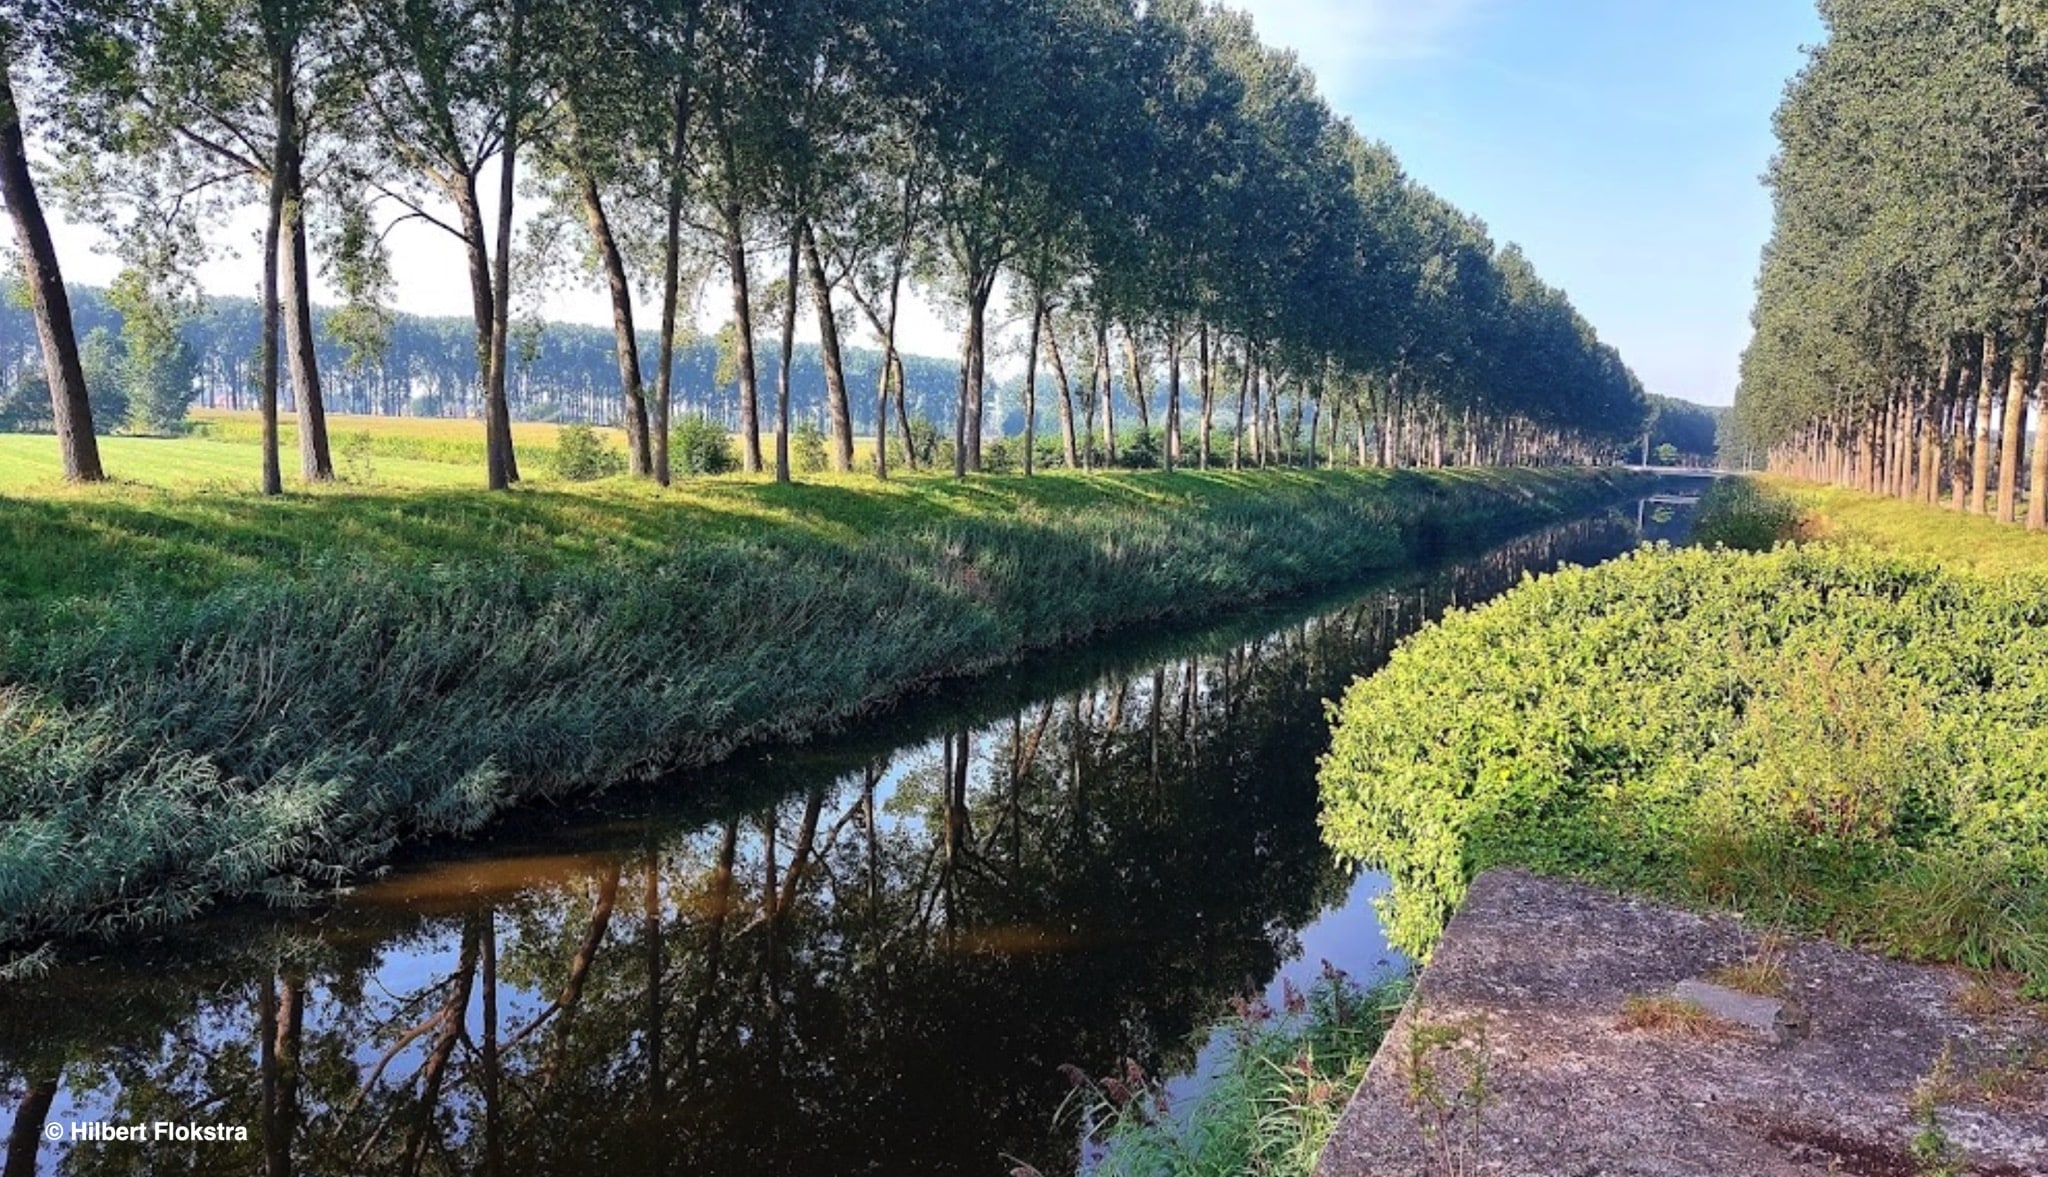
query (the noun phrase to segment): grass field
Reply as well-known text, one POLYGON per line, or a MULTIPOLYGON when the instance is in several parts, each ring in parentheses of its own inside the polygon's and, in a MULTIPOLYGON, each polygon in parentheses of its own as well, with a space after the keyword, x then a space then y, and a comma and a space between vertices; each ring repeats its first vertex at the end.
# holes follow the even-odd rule
MULTIPOLYGON (((341 484, 359 489, 395 490, 481 487, 486 476, 482 422, 456 419, 335 416, 329 418, 331 455, 341 484)), ((106 471, 116 483, 185 490, 252 491, 259 489, 262 463, 260 418, 255 413, 193 410, 187 435, 168 438, 105 436, 99 442, 106 471)), ((58 489, 62 470, 54 439, 47 435, 0 434, 0 494, 45 493, 58 489)), ((516 423, 512 429, 523 479, 540 486, 559 485, 552 462, 561 426, 541 423, 516 423)), ((280 421, 281 462, 287 489, 300 489, 297 428, 289 416, 280 421)), ((873 462, 874 439, 855 438, 856 468, 864 469, 873 462)), ((597 429, 600 439, 623 456, 626 437, 618 429, 597 429)), ((772 439, 763 438, 772 463, 772 439)))
POLYGON ((1892 550, 1934 557, 1946 564, 1989 574, 2048 569, 2048 535, 1980 516, 1972 516, 1835 487, 1823 487, 1782 479, 1762 479, 1765 486, 1794 499, 1808 514, 1802 538, 1860 540, 1892 550))
MULTIPOLYGON (((392 489, 479 486, 483 481, 484 450, 481 421, 338 416, 330 418, 330 444, 339 477, 358 486, 392 489)), ((101 437, 102 462, 116 482, 175 489, 256 490, 261 477, 260 420, 256 414, 195 410, 189 435, 173 438, 101 437)), ((0 493, 46 492, 62 477, 55 440, 47 436, 0 434, 0 493)), ((555 480, 550 460, 560 427, 522 422, 513 428, 523 475, 540 484, 555 480)), ((281 462, 288 486, 295 482, 298 468, 297 429, 288 419, 280 425, 281 462)), ((607 443, 623 451, 623 434, 599 430, 607 443)))

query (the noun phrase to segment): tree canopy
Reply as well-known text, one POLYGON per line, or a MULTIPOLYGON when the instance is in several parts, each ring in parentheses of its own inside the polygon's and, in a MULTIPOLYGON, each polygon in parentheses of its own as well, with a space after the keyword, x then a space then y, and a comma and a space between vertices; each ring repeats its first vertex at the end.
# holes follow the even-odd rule
MULTIPOLYGON (((2030 472, 2020 470, 2030 409, 2039 410, 2044 307, 2048 299, 2048 5, 2006 0, 1825 0, 1820 6, 1829 34, 1789 89, 1775 121, 1781 148, 1769 174, 1778 217, 1759 280, 1754 339, 1745 357, 1736 423, 1745 443, 1772 450, 1779 468, 1933 503, 1947 491, 1952 506, 2015 521, 2022 480, 2036 489, 2048 483, 2048 449, 2036 445, 2030 472)), ((2048 496, 2031 493, 2027 521, 2048 527, 2048 496)))
MULTIPOLYGON (((1407 464, 1597 460, 1629 450, 1648 418, 1644 391, 1625 363, 1520 252, 1406 176, 1392 154, 1332 110, 1297 57, 1262 44, 1245 14, 1199 0, 986 0, 882 4, 877 0, 641 0, 596 8, 563 0, 87 0, 91 22, 15 21, 44 48, 16 56, 35 126, 77 158, 73 203, 109 216, 146 181, 161 240, 183 242, 225 203, 270 199, 260 367, 273 373, 282 329, 303 436, 321 433, 322 364, 307 299, 310 248, 351 305, 329 319, 357 355, 378 350, 389 272, 381 257, 387 227, 410 220, 441 228, 465 247, 472 297, 476 395, 494 440, 517 406, 519 311, 552 267, 570 267, 611 298, 618 402, 635 472, 662 478, 685 288, 719 276, 731 284, 731 362, 748 467, 766 469, 762 429, 774 427, 778 475, 788 477, 791 347, 808 290, 836 466, 849 466, 856 418, 841 334, 864 322, 881 351, 872 429, 910 428, 896 334, 907 289, 952 312, 962 331, 949 441, 956 473, 975 472, 1012 422, 1037 433, 1040 373, 1052 372, 1067 458, 1084 464, 1139 445, 1168 463, 1216 460, 1219 406, 1233 463, 1335 460, 1407 464), (514 239, 522 200, 586 239, 584 250, 527 249, 514 239), (759 336, 782 342, 771 421, 765 426, 759 336), (1003 405, 991 371, 1024 359, 1025 387, 1003 405), (639 299, 663 306, 650 362, 635 311, 639 299), (1136 440, 1122 436, 1118 412, 1136 413, 1136 440)), ((196 258, 157 251, 153 278, 172 290, 196 258)), ((307 440, 306 477, 326 476, 323 439, 307 440)), ((493 448, 493 485, 518 474, 493 448)))

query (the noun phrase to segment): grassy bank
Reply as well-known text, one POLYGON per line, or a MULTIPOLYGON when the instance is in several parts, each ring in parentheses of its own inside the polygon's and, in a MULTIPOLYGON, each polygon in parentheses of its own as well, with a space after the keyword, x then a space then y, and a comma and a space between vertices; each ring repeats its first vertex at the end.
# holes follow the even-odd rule
POLYGON ((1167 1097, 1165 1083, 1148 1078, 1132 1064, 1123 1074, 1095 1080, 1070 1067, 1075 1094, 1069 1106, 1082 1130, 1092 1133, 1103 1152, 1092 1172, 1100 1177, 1311 1177, 1331 1136, 1412 986, 1406 977, 1368 989, 1332 970, 1306 994, 1292 994, 1286 1008, 1274 1012, 1260 1003, 1241 1004, 1235 1017, 1203 1035, 1227 1035, 1226 1058, 1192 1106, 1175 1108, 1167 1097))
POLYGON ((1417 636, 1376 678, 1355 687, 1338 711, 1339 729, 1323 770, 1326 838, 1343 854, 1390 868, 1397 885, 1386 914, 1394 944, 1426 953, 1477 872, 1513 864, 1713 906, 1914 958, 2020 971, 2048 995, 2048 642, 2048 578, 2038 573, 1986 576, 1864 546, 1804 545, 1764 554, 1700 550, 1646 552, 1602 568, 1551 576, 1417 636))
POLYGON ((1758 482, 1767 493, 1796 504, 1804 516, 1796 534, 1803 538, 1825 541, 1862 542, 1885 549, 1930 557, 1950 566, 1992 575, 2048 570, 2048 533, 2037 533, 1980 516, 1973 516, 1834 487, 1822 487, 1774 478, 1758 482))
POLYGON ((1624 484, 1608 473, 1460 472, 1432 474, 1278 473, 775 485, 727 480, 668 494, 623 487, 572 492, 378 494, 333 492, 281 501, 117 487, 0 501, 0 941, 113 929, 185 917, 226 896, 288 897, 351 877, 407 840, 473 833, 507 807, 719 758, 746 743, 800 737, 867 714, 921 685, 1136 624, 1190 618, 1399 566, 1448 541, 1477 541, 1609 502, 1624 484))

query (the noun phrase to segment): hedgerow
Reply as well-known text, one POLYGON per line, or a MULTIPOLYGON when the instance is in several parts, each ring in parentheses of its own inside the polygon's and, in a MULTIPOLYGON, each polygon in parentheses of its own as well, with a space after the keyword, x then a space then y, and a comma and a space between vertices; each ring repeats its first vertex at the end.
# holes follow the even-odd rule
POLYGON ((1865 548, 1789 547, 1767 554, 1662 549, 1532 582, 1486 608, 1454 615, 1409 641, 1382 673, 1358 684, 1332 713, 1339 727, 1321 773, 1326 840, 1345 856, 1390 870, 1395 887, 1382 912, 1396 946, 1426 955, 1475 874, 1509 864, 1715 905, 1913 957, 2019 970, 2048 991, 2048 577, 1987 578, 1865 548))

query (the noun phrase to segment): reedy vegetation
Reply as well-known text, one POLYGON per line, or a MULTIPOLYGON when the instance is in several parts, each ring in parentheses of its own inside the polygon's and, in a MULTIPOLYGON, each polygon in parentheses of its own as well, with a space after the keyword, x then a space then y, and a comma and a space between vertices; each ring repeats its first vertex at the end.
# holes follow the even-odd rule
MULTIPOLYGON (((1093 1079, 1074 1067, 1065 1070, 1075 1089, 1068 1110, 1105 1151, 1091 1171, 1104 1177, 1309 1177, 1413 985, 1405 976, 1367 988, 1325 964, 1325 975, 1304 994, 1289 983, 1284 1009, 1274 1012, 1263 1000, 1237 1001, 1233 1018, 1200 1034, 1197 1041, 1228 1034, 1225 1059, 1192 1106, 1175 1108, 1166 1082, 1149 1076, 1130 1061, 1122 1075, 1093 1079)), ((1035 1166, 1014 1168, 1012 1177, 1041 1177, 1035 1166)))
POLYGON ((2036 572, 1992 578, 1862 547, 1806 546, 1761 553, 1654 549, 1595 570, 1574 570, 1528 584, 1489 607, 1453 616, 1409 642, 1381 674, 1356 686, 1333 714, 1340 724, 1322 775, 1326 839, 1345 856, 1389 868, 1396 887, 1383 912, 1393 944, 1426 955, 1475 874, 1509 863, 1718 906, 1912 957, 2024 972, 2037 992, 2048 992, 2048 758, 2041 683, 2048 680, 2047 578, 2036 572))
POLYGON ((2048 443, 2025 450, 2028 417, 2042 408, 2044 325, 2048 315, 2048 7, 2037 0, 1823 0, 1829 36, 1793 84, 1776 118, 1781 151, 1771 170, 1778 224, 1764 258, 1752 345, 1745 358, 1736 415, 1740 431, 1780 472, 2017 522, 2024 482, 2027 526, 2048 528, 2048 443))
MULTIPOLYGON (((34 127, 66 160, 66 201, 111 228, 140 290, 174 302, 207 249, 201 223, 234 204, 265 198, 263 402, 274 420, 286 360, 307 480, 332 478, 308 287, 316 253, 349 303, 327 326, 373 357, 390 316, 381 229, 400 219, 441 228, 465 248, 491 486, 519 479, 509 433, 514 304, 534 281, 513 259, 522 177, 545 192, 542 242, 586 237, 592 277, 612 298, 620 400, 632 471, 664 481, 678 326, 687 326, 690 287, 715 274, 731 286, 730 348, 748 470, 789 469, 789 386, 764 407, 757 338, 769 326, 786 352, 801 313, 822 335, 834 468, 851 464, 855 397, 871 400, 876 430, 907 427, 895 329, 909 287, 963 314, 959 385, 950 425, 956 474, 981 468, 995 322, 1014 320, 1026 342, 1025 431, 1057 418, 1069 466, 1083 463, 1076 432, 1098 428, 1113 461, 1121 410, 1160 439, 1166 464, 1216 465, 1215 425, 1233 425, 1232 466, 1346 451, 1379 465, 1581 460, 1622 451, 1644 425, 1644 392, 1627 367, 1515 247, 1496 248, 1481 224, 1407 179, 1390 153, 1331 112, 1298 59, 1261 45, 1247 16, 1196 0, 811 0, 768 7, 743 0, 346 0, 10 0, 0 7, 0 41, 20 75, 34 127), (871 394, 849 386, 839 355, 843 332, 860 321, 882 345, 884 378, 871 394), (661 306, 654 361, 642 355, 635 295, 661 306)), ((561 248, 536 253, 540 267, 565 263, 561 248)))
POLYGON ((877 491, 738 487, 722 513, 626 504, 641 532, 604 537, 546 526, 606 505, 596 496, 521 494, 505 518, 454 528, 485 550, 456 556, 438 548, 450 505, 400 498, 368 529, 363 507, 334 495, 339 532, 290 507, 240 499, 240 529, 209 525, 190 559, 160 517, 82 498, 55 515, 36 503, 12 504, 6 516, 42 558, 21 567, 0 627, 0 941, 182 918, 219 898, 256 893, 279 899, 346 878, 406 840, 470 833, 510 806, 720 758, 745 743, 802 737, 873 711, 921 685, 1148 620, 1184 618, 1398 566, 1441 542, 1556 517, 1611 498, 1619 483, 1603 475, 1521 472, 1380 476, 1332 472, 1285 476, 1181 475, 978 484, 904 483, 895 514, 852 514, 877 491), (101 526, 134 528, 115 550, 162 555, 114 563, 93 557, 112 535, 101 526), (678 547, 671 525, 689 519, 697 539, 678 547), (209 538, 236 534, 237 551, 209 538))

